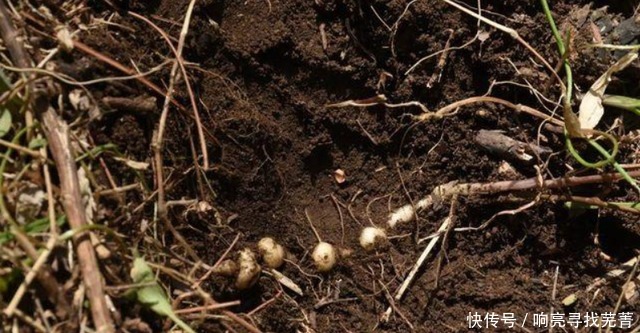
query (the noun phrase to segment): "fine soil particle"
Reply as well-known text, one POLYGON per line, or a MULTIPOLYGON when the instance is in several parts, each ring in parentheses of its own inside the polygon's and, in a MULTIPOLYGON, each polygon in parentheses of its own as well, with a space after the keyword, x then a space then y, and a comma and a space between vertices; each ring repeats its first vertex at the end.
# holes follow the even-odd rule
MULTIPOLYGON (((242 304, 230 310, 248 313, 275 296, 276 300, 251 315, 256 325, 266 332, 295 332, 310 328, 318 332, 401 332, 413 327, 417 332, 468 331, 468 313, 511 312, 518 318, 550 310, 572 312, 613 312, 620 290, 620 280, 604 286, 597 295, 583 292, 589 284, 635 254, 640 246, 636 217, 604 211, 573 216, 559 203, 544 202, 514 216, 502 215, 481 231, 454 232, 438 258, 430 258, 388 322, 378 322, 394 293, 425 247, 414 240, 432 234, 449 212, 445 203, 419 214, 418 229, 412 222, 389 232, 394 236, 383 252, 365 253, 357 246, 360 230, 371 223, 384 226, 389 209, 417 200, 438 185, 451 181, 484 182, 537 176, 536 170, 529 165, 514 164, 515 175, 496 172, 502 161, 476 145, 474 138, 478 130, 499 130, 518 141, 537 141, 539 120, 488 103, 461 108, 456 115, 412 126, 411 115, 421 114, 420 107, 327 108, 327 104, 384 94, 393 104, 417 100, 433 110, 464 98, 485 94, 493 82, 516 82, 492 86, 492 95, 527 105, 539 105, 537 98, 521 85, 530 84, 553 101, 559 97, 559 86, 543 67, 534 65, 531 54, 506 34, 481 24, 480 38, 460 49, 449 51, 443 68, 437 66, 439 56, 432 57, 405 74, 421 58, 443 49, 450 38, 450 46, 459 46, 475 38, 478 21, 438 1, 414 1, 407 11, 407 1, 268 0, 232 1, 197 1, 184 53, 207 139, 211 170, 194 170, 194 150, 202 159, 194 119, 174 109, 170 111, 163 154, 168 201, 195 197, 214 208, 202 211, 176 207, 169 213, 171 222, 206 263, 215 263, 239 233, 238 249, 254 246, 261 237, 271 236, 287 248, 290 260, 282 272, 302 287, 304 297, 285 290, 266 274, 252 290, 236 293, 224 279, 209 279, 202 286, 220 301, 239 299, 242 304), (338 246, 344 254, 335 270, 318 276, 309 255, 317 241, 305 216, 305 210, 323 240, 338 246), (575 292, 578 300, 568 308, 562 306, 561 299, 575 292), (335 169, 345 170, 346 182, 338 185, 333 176, 335 169)), ((85 43, 125 64, 147 70, 173 56, 155 29, 123 12, 113 17, 113 25, 103 25, 79 36, 85 43)), ((92 135, 97 144, 113 143, 130 160, 151 161, 153 152, 150 146, 162 105, 160 97, 157 112, 141 115, 121 110, 105 114, 92 124, 92 135)), ((555 66, 558 51, 538 2, 507 1, 486 6, 486 15, 513 28, 555 66)), ((485 196, 460 199, 456 214, 457 227, 478 226, 498 212, 525 204, 510 197, 485 196)), ((171 36, 178 37, 188 1, 131 1, 127 7, 151 19, 171 36)), ((135 211, 144 198, 130 194, 124 207, 115 201, 106 219, 133 239, 142 239, 140 222, 153 216, 151 203, 135 211)), ((572 54, 575 82, 584 92, 613 60, 588 51, 572 54)), ((566 162, 578 167, 564 152, 564 137, 542 129, 543 145, 561 153, 549 156, 545 177, 567 174, 566 162)), ((141 180, 153 188, 153 171, 134 172, 109 157, 105 157, 119 185, 141 180)), ((137 96, 149 93, 144 86, 132 82, 103 85, 103 96, 137 96)), ((625 186, 580 187, 576 192, 624 199, 633 194, 625 186)), ((558 25, 568 24, 569 13, 582 7, 586 1, 553 2, 558 25)), ((95 61, 78 75, 112 75, 111 70, 95 61)), ((168 85, 169 66, 149 77, 161 87, 168 85)), ((176 99, 185 106, 190 106, 182 78, 177 83, 176 99)), ((619 162, 634 162, 633 145, 623 145, 619 162)), ((224 330, 217 321, 205 321, 198 329, 204 333, 224 330)), ((609 9, 613 16, 628 17, 629 9, 621 5, 609 9)), ((163 240, 179 253, 180 248, 167 231, 163 240)), ((624 74, 611 85, 623 90, 624 74)), ((575 43, 588 41, 590 37, 578 33, 575 43)), ((84 63, 79 52, 66 57, 84 63)), ((623 302, 620 311, 633 311, 633 306, 623 302)), ((110 9, 95 5, 96 16, 110 9)), ((175 269, 189 271, 177 262, 175 269)))

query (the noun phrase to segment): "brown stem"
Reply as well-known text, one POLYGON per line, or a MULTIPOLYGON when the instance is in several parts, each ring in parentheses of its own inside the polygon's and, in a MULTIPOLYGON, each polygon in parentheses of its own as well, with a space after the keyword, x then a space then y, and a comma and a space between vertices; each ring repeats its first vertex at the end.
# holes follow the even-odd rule
MULTIPOLYGON (((415 211, 421 211, 429 207, 436 201, 442 199, 448 200, 457 195, 461 195, 466 196, 471 195, 492 194, 505 192, 530 190, 539 189, 550 189, 567 188, 582 185, 602 183, 616 182, 624 178, 618 173, 609 173, 605 174, 584 176, 564 177, 556 179, 544 180, 537 178, 531 178, 520 180, 503 181, 488 183, 465 183, 457 184, 452 182, 438 186, 428 195, 413 205, 409 204, 399 208, 389 215, 388 224, 392 227, 398 223, 411 221, 415 216, 415 211)), ((633 178, 640 177, 640 170, 628 171, 628 175, 633 178)))
POLYGON ((604 208, 623 211, 635 214, 640 214, 640 210, 635 208, 604 201, 597 197, 587 197, 567 195, 542 195, 541 198, 546 199, 552 201, 570 201, 583 204, 604 208))
MULTIPOLYGON (((19 42, 18 33, 11 22, 5 3, 0 0, 0 33, 11 56, 16 65, 27 67, 29 66, 28 57, 23 47, 19 42)), ((62 319, 67 318, 70 312, 70 307, 62 292, 62 288, 55 279, 51 270, 47 267, 43 267, 36 276, 39 283, 46 291, 49 299, 57 305, 56 314, 62 319)), ((14 234, 18 243, 31 259, 36 260, 39 255, 27 235, 20 230, 14 230, 14 234)), ((31 84, 31 80, 27 80, 29 87, 31 84)))
MULTIPOLYGON (((44 126, 49 146, 57 168, 60 181, 63 206, 70 226, 74 229, 79 229, 86 225, 86 217, 80 190, 75 159, 71 150, 67 123, 55 114, 53 108, 49 108, 41 116, 44 126)), ((74 239, 78 259, 91 309, 93 321, 97 331, 107 333, 116 332, 106 301, 102 276, 91 240, 89 231, 75 234, 74 239)))
MULTIPOLYGON (((515 181, 502 181, 490 183, 483 183, 461 184, 454 187, 458 189, 457 194, 486 194, 502 192, 526 190, 538 188, 565 188, 582 185, 599 183, 614 182, 623 178, 619 173, 610 173, 608 174, 595 175, 576 177, 565 177, 544 181, 540 184, 537 178, 532 178, 515 181)), ((633 178, 640 177, 640 170, 628 171, 629 176, 633 178)))
POLYGON ((478 103, 495 103, 504 105, 518 112, 523 112, 540 119, 549 121, 549 122, 559 126, 564 126, 564 122, 531 107, 520 104, 515 104, 499 98, 488 96, 476 96, 455 102, 440 109, 435 113, 425 113, 417 117, 418 120, 425 120, 435 115, 446 115, 460 107, 471 104, 478 103))

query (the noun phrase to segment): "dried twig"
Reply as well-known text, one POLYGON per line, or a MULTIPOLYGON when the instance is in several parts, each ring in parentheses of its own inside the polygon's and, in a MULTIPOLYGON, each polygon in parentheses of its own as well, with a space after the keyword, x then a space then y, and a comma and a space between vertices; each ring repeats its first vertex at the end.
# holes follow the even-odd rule
MULTIPOLYGON (((403 296, 406 290, 413 280, 418 271, 421 267, 424 261, 436 244, 439 239, 440 234, 432 239, 423 252, 414 266, 401 286, 396 293, 394 297, 396 301, 399 301, 403 296)), ((450 210, 449 215, 443 222, 439 228, 437 233, 441 234, 445 232, 453 221, 456 207, 457 200, 453 198, 450 210)))
MULTIPOLYGON (((173 278, 177 279, 183 283, 193 286, 195 282, 187 276, 179 272, 167 267, 158 264, 148 263, 150 267, 157 269, 173 278)), ((255 333, 262 333, 259 329, 236 314, 228 310, 224 309, 222 311, 223 315, 228 317, 235 322, 245 328, 248 332, 255 333)), ((196 286, 193 291, 197 294, 201 296, 205 301, 206 305, 214 305, 218 303, 213 299, 211 295, 206 292, 200 287, 196 286)))
MULTIPOLYGON (((582 185, 610 182, 616 182, 624 178, 619 173, 609 173, 607 174, 573 177, 565 177, 549 180, 540 181, 537 177, 513 181, 503 181, 488 183, 465 183, 457 184, 453 182, 438 186, 434 189, 432 193, 419 201, 415 205, 415 209, 419 211, 429 207, 439 200, 447 200, 456 195, 466 195, 489 194, 513 191, 533 190, 537 188, 546 189, 564 188, 582 185)), ((391 227, 395 226, 398 222, 407 222, 412 220, 416 212, 413 205, 408 204, 397 209, 389 215, 388 223, 391 227)), ((640 177, 640 170, 628 171, 629 177, 640 177)))
MULTIPOLYGON (((397 291, 394 297, 395 301, 400 301, 408 288, 415 278, 418 272, 421 268, 424 262, 435 246, 441 236, 448 229, 450 224, 452 224, 455 217, 455 212, 457 205, 456 195, 455 194, 450 207, 449 216, 445 219, 439 228, 435 237, 433 237, 418 259, 397 291)), ((390 305, 386 310, 384 318, 388 318, 393 308, 390 305)))
POLYGON ((564 126, 564 122, 531 107, 520 104, 515 104, 499 98, 488 96, 476 96, 455 102, 442 108, 435 112, 424 113, 416 117, 416 121, 426 121, 434 117, 438 118, 444 116, 451 114, 455 110, 466 105, 478 103, 492 103, 501 104, 510 108, 518 112, 523 112, 540 119, 544 120, 559 126, 564 126))
MULTIPOLYGON (((78 182, 77 170, 74 157, 70 145, 68 128, 65 122, 56 115, 54 110, 43 100, 39 98, 34 90, 35 98, 32 106, 37 116, 42 119, 50 148, 58 170, 64 207, 70 226, 74 229, 81 229, 86 223, 85 209, 83 205, 78 182)), ((84 232, 74 235, 77 254, 89 300, 94 324, 98 332, 110 333, 115 332, 113 321, 106 303, 102 278, 95 253, 88 233, 84 232)), ((22 44, 20 44, 21 39, 17 37, 17 32, 10 21, 5 3, 0 0, 0 32, 15 64, 22 68, 28 68, 30 62, 22 44)))
POLYGON ((626 205, 623 203, 607 202, 597 197, 588 197, 568 195, 548 195, 542 194, 539 198, 549 200, 553 202, 562 201, 567 201, 590 206, 594 206, 599 208, 617 210, 623 211, 634 214, 640 214, 640 210, 633 205, 626 205))
POLYGON ((614 269, 608 272, 604 276, 596 278, 586 289, 587 292, 591 292, 591 291, 604 285, 610 280, 619 278, 623 274, 628 271, 634 268, 640 260, 640 256, 636 256, 622 264, 620 268, 614 269))
POLYGON ((14 313, 32 281, 36 278, 39 273, 41 269, 46 263, 52 250, 56 244, 57 240, 56 236, 52 236, 47 243, 45 248, 40 254, 17 290, 14 294, 12 299, 6 307, 3 312, 9 317, 13 316, 14 313))
MULTIPOLYGON (((93 49, 80 41, 74 40, 74 48, 75 48, 95 58, 96 59, 109 65, 112 67, 117 69, 124 73, 132 76, 137 74, 135 71, 125 66, 105 55, 93 49)), ((166 95, 166 92, 143 76, 136 76, 136 79, 145 85, 158 94, 162 96, 166 95)), ((171 99, 171 103, 183 112, 187 110, 179 103, 175 99, 171 99)))
POLYGON ((145 114, 149 114, 153 112, 156 108, 156 98, 149 96, 137 96, 133 98, 119 97, 111 97, 107 96, 102 98, 102 102, 106 104, 109 107, 114 109, 125 110, 137 113, 145 114))
MULTIPOLYGON (((35 320, 18 309, 16 309, 14 315, 17 318, 28 325, 29 326, 33 328, 37 331, 42 333, 49 332, 40 322, 35 320)), ((4 305, 1 302, 0 305, 4 305)))
POLYGON ((449 36, 445 44, 444 48, 444 52, 442 52, 440 57, 437 62, 436 69, 432 74, 427 84, 427 88, 432 88, 436 82, 439 82, 445 67, 448 55, 450 48, 451 41, 455 33, 454 29, 447 29, 449 33, 449 36))
POLYGON ((200 278, 192 285, 192 288, 196 288, 200 286, 202 282, 203 282, 210 277, 210 276, 216 269, 232 249, 239 239, 240 238, 240 234, 238 233, 232 242, 229 246, 214 265, 200 278))
POLYGON ((277 300, 283 292, 283 291, 284 290, 280 289, 277 294, 270 299, 264 302, 260 305, 248 313, 250 316, 264 309, 277 300))
MULTIPOLYGON (((634 279, 636 276, 636 274, 640 261, 636 261, 634 266, 626 280, 624 284, 622 285, 620 294, 617 300, 615 307, 613 311, 614 314, 617 314, 620 308, 627 287, 633 278, 634 279)), ((605 333, 609 333, 611 331, 611 327, 608 326, 605 332, 605 333)))
POLYGON ((480 21, 506 33, 523 46, 535 56, 553 75, 558 81, 561 86, 563 93, 569 88, 565 86, 562 80, 558 75, 556 71, 542 55, 520 36, 516 30, 510 28, 486 18, 481 15, 470 10, 453 1, 449 0, 442 0, 442 1, 471 16, 472 16, 480 21))
MULTIPOLYGON (((163 163, 162 151, 163 149, 164 133, 168 116, 169 105, 172 100, 173 91, 181 56, 193 9, 196 0, 191 0, 188 8, 176 52, 177 58, 171 71, 169 86, 165 96, 165 100, 158 127, 154 133, 152 146, 154 153, 156 180, 156 184, 158 191, 158 216, 168 230, 169 229, 178 242, 182 245, 192 259, 196 261, 200 261, 199 257, 184 238, 173 226, 169 220, 164 186, 163 163)), ((184 79, 188 81, 186 77, 184 79)))
POLYGON ((44 157, 38 152, 33 150, 11 142, 0 139, 0 145, 17 151, 31 156, 37 159, 41 159, 44 157))
MULTIPOLYGON (((160 96, 167 96, 165 91, 142 75, 141 75, 134 70, 122 64, 106 55, 99 52, 87 45, 77 40, 73 40, 73 44, 74 48, 112 67, 136 79, 160 96)), ((172 98, 170 102, 182 112, 187 117, 195 119, 194 115, 188 113, 186 108, 174 99, 172 98)), ((46 30, 47 28, 40 20, 23 12, 23 16, 30 22, 33 23, 41 28, 46 30)), ((212 134, 207 131, 203 128, 205 134, 211 139, 215 139, 212 134)), ((55 39, 57 38, 53 35, 49 35, 50 38, 55 39)))
MULTIPOLYGON (((81 195, 75 161, 70 142, 67 123, 55 114, 53 108, 49 107, 47 111, 41 115, 50 148, 58 170, 62 195, 64 199, 62 201, 69 225, 76 230, 82 229, 87 223, 84 206, 81 195)), ((83 280, 86 287, 94 324, 98 332, 110 333, 115 331, 113 321, 105 298, 103 281, 95 251, 91 242, 89 232, 82 232, 74 235, 74 241, 81 271, 83 275, 83 280)))
POLYGON ((171 72, 173 77, 179 67, 183 76, 194 114, 197 129, 203 157, 203 168, 208 171, 209 165, 208 153, 204 136, 204 132, 200 117, 196 100, 187 74, 182 56, 182 51, 184 43, 189 27, 191 14, 195 1, 192 1, 189 6, 185 19, 178 43, 178 49, 174 48, 168 36, 162 29, 146 18, 133 12, 130 12, 131 15, 144 21, 150 25, 159 32, 169 46, 176 58, 176 62, 175 62, 171 72))
POLYGON ((240 301, 233 301, 222 303, 217 303, 205 306, 200 306, 191 308, 175 310, 174 313, 178 315, 189 314, 194 313, 198 313, 217 310, 240 305, 240 301))

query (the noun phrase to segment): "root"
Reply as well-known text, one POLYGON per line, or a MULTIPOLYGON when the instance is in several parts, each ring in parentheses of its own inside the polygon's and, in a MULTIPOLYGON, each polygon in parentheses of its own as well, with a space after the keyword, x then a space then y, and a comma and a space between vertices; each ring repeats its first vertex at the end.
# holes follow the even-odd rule
MULTIPOLYGON (((553 189, 573 187, 581 185, 602 183, 609 182, 616 182, 624 178, 618 173, 610 173, 606 174, 575 177, 564 177, 540 182, 539 178, 535 177, 522 180, 512 181, 503 181, 488 183, 465 183, 457 184, 455 181, 435 187, 431 194, 418 201, 415 205, 408 204, 397 209, 390 214, 387 222, 389 226, 393 228, 397 224, 411 221, 417 212, 431 207, 435 202, 446 201, 457 195, 462 195, 467 196, 481 194, 490 194, 514 191, 521 191, 537 189, 553 189)), ((640 170, 627 171, 630 177, 640 177, 640 170)))

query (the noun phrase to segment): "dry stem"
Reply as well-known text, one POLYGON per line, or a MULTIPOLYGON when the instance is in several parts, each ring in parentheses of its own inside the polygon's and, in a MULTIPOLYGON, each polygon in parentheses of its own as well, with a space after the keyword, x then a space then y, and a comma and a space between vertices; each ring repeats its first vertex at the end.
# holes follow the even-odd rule
MULTIPOLYGON (((158 216, 168 230, 169 229, 176 239, 184 248, 192 259, 196 261, 200 261, 199 257, 180 233, 176 230, 168 219, 168 215, 164 185, 163 164, 163 160, 162 153, 165 127, 168 116, 169 105, 172 100, 173 90, 181 57, 185 39, 190 21, 192 11, 196 0, 192 0, 188 7, 176 52, 177 58, 171 71, 170 80, 157 130, 155 131, 152 146, 154 152, 156 179, 156 184, 158 191, 158 216)), ((186 76, 184 81, 189 81, 186 76)))
MULTIPOLYGON (((389 217, 388 224, 392 227, 399 222, 407 222, 413 219, 417 210, 422 210, 431 206, 435 201, 442 200, 447 200, 456 195, 490 194, 504 192, 530 190, 538 188, 547 189, 563 188, 589 184, 612 182, 616 182, 624 178, 618 173, 610 173, 606 174, 575 177, 565 177, 549 180, 540 181, 537 177, 514 181, 502 181, 490 183, 469 183, 455 184, 454 182, 438 186, 434 189, 432 193, 419 201, 415 205, 415 211, 413 205, 408 204, 395 210, 389 217)), ((640 177, 640 170, 628 171, 630 177, 640 177)))
POLYGON ((455 102, 444 107, 433 113, 423 113, 415 118, 419 121, 426 121, 433 117, 440 117, 448 115, 460 107, 471 104, 480 103, 495 103, 504 105, 518 112, 523 112, 559 126, 564 126, 564 122, 531 107, 520 104, 515 104, 499 98, 488 96, 476 96, 455 102))
MULTIPOLYGON (((86 223, 85 211, 80 192, 76 164, 70 145, 68 128, 65 122, 56 115, 54 110, 36 97, 33 101, 32 106, 37 116, 41 118, 45 128, 45 133, 59 174, 62 197, 62 201, 70 226, 74 229, 82 228, 86 223)), ((94 250, 90 240, 89 233, 84 232, 74 235, 76 251, 83 276, 84 283, 86 287, 94 323, 98 332, 110 333, 116 331, 106 302, 102 277, 94 250)), ((5 3, 0 0, 0 31, 13 60, 18 67, 28 68, 30 62, 22 44, 17 36, 17 32, 11 23, 7 11, 5 3)))
POLYGON ((204 312, 223 309, 226 308, 240 305, 240 301, 233 301, 222 303, 217 303, 205 306, 200 306, 191 308, 175 310, 174 313, 178 315, 188 314, 195 313, 204 312))
MULTIPOLYGON (((0 0, 0 32, 13 61, 17 65, 24 68, 29 67, 29 58, 22 45, 17 31, 10 20, 7 8, 4 2, 0 0)), ((70 314, 70 307, 64 296, 61 287, 53 277, 51 271, 46 267, 40 270, 34 269, 38 281, 46 291, 50 300, 58 305, 58 314, 65 318, 70 314)), ((33 245, 25 234, 20 230, 14 228, 14 235, 18 243, 30 258, 37 261, 39 256, 33 245)), ((30 90, 32 83, 29 78, 27 86, 30 90)), ((15 309, 14 314, 19 310, 15 309)))
MULTIPOLYGON (((400 301, 408 288, 413 281, 424 262, 435 246, 441 236, 449 227, 453 222, 456 205, 457 200, 456 200, 454 195, 450 209, 449 215, 443 222, 437 231, 436 236, 431 239, 431 240, 420 256, 403 282, 396 292, 394 297, 395 301, 400 301)), ((384 318, 388 318, 392 310, 392 306, 389 306, 385 312, 384 318)))
POLYGON ((396 293, 394 297, 396 301, 399 301, 404 295, 409 285, 410 285, 418 271, 422 266, 427 257, 438 241, 440 237, 440 235, 446 231, 452 222, 454 218, 455 209, 456 205, 456 200, 454 199, 451 204, 449 216, 445 219, 441 225, 438 230, 438 235, 431 240, 406 278, 396 293))
MULTIPOLYGON (((185 83, 193 110, 200 143, 203 156, 203 168, 208 171, 209 165, 208 153, 204 136, 203 127, 201 122, 197 104, 191 85, 189 81, 182 56, 182 50, 184 46, 184 41, 188 32, 191 15, 195 1, 192 1, 188 9, 178 43, 178 49, 174 48, 173 45, 165 32, 152 22, 146 18, 133 12, 130 12, 131 15, 144 21, 150 25, 159 32, 169 46, 176 58, 176 61, 172 70, 172 76, 174 76, 177 68, 176 66, 179 66, 185 83)), ((160 135, 159 140, 163 139, 160 135)))
MULTIPOLYGON (((47 111, 41 115, 50 148, 57 167, 63 199, 62 201, 69 224, 73 229, 82 229, 87 223, 84 206, 82 200, 75 161, 71 148, 67 124, 55 114, 53 109, 49 107, 47 111)), ((88 232, 74 234, 74 241, 81 271, 83 275, 83 280, 87 290, 87 296, 89 300, 93 321, 97 331, 107 333, 116 332, 106 301, 103 282, 96 255, 88 232)))

